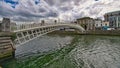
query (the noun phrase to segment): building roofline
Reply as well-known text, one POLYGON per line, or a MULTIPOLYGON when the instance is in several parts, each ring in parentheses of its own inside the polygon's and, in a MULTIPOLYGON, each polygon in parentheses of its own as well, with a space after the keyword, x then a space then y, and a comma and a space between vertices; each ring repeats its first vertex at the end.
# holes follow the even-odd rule
POLYGON ((118 11, 113 11, 105 13, 105 15, 108 14, 119 12, 120 12, 120 10, 116 10, 118 11))
POLYGON ((78 20, 89 19, 94 19, 90 17, 83 17, 81 18, 76 19, 78 20))
POLYGON ((102 22, 102 19, 98 18, 93 20, 101 20, 102 22))

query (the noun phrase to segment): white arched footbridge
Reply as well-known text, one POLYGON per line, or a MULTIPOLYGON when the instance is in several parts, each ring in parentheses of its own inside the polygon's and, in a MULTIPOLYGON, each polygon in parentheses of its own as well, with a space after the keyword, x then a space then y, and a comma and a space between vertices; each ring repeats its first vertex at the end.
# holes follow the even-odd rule
POLYGON ((45 34, 55 31, 61 28, 62 27, 68 27, 76 29, 80 31, 80 32, 84 32, 86 30, 84 28, 77 24, 65 23, 59 23, 61 24, 56 23, 52 24, 54 23, 50 24, 42 24, 42 25, 39 23, 34 24, 36 23, 32 24, 28 24, 16 25, 16 26, 13 31, 12 29, 12 32, 14 32, 17 38, 15 39, 14 44, 17 46, 21 45, 25 43, 29 42, 29 41, 34 39, 45 34))

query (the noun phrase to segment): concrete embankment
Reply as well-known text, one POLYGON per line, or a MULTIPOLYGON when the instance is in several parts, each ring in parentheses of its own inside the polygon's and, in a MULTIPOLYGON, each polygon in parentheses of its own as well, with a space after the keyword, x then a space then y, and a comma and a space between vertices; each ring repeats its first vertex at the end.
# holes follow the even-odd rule
POLYGON ((98 30, 94 31, 86 31, 86 33, 81 33, 79 34, 92 35, 109 35, 113 36, 111 35, 116 36, 120 36, 120 30, 98 30))
POLYGON ((65 35, 63 34, 72 35, 109 35, 113 36, 111 35, 116 36, 120 36, 120 30, 113 30, 107 31, 109 30, 104 31, 106 30, 102 30, 90 31, 85 31, 84 33, 76 31, 70 31, 58 30, 59 31, 55 31, 49 34, 56 34, 65 35))
POLYGON ((12 42, 12 40, 10 36, 9 37, 10 33, 6 34, 5 32, 5 34, 3 33, 1 34, 0 35, 0 62, 6 59, 14 56, 15 48, 12 42), (3 34, 4 34, 4 35, 3 36, 3 34), (9 34, 9 35, 8 36, 8 34, 9 34))

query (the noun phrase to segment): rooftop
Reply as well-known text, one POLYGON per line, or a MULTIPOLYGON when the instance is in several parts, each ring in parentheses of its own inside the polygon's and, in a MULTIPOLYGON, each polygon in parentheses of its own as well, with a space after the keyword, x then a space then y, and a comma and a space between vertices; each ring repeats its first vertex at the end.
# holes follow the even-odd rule
POLYGON ((88 17, 85 17, 77 19, 78 20, 90 19, 94 19, 89 17, 88 17))
POLYGON ((101 19, 98 18, 96 19, 93 20, 99 21, 103 21, 101 19))
POLYGON ((106 13, 105 14, 117 13, 120 13, 120 10, 116 11, 114 11, 106 13))

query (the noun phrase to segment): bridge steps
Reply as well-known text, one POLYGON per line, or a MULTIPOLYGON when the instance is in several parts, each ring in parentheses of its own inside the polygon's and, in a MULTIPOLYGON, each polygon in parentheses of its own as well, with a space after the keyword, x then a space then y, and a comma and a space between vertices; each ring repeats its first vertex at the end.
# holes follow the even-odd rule
POLYGON ((11 40, 0 40, 0 44, 4 43, 11 42, 11 40))
POLYGON ((0 40, 9 39, 12 37, 0 37, 0 40))
POLYGON ((9 37, 0 37, 0 60, 3 58, 10 56, 13 56, 14 49, 11 38, 9 37))

